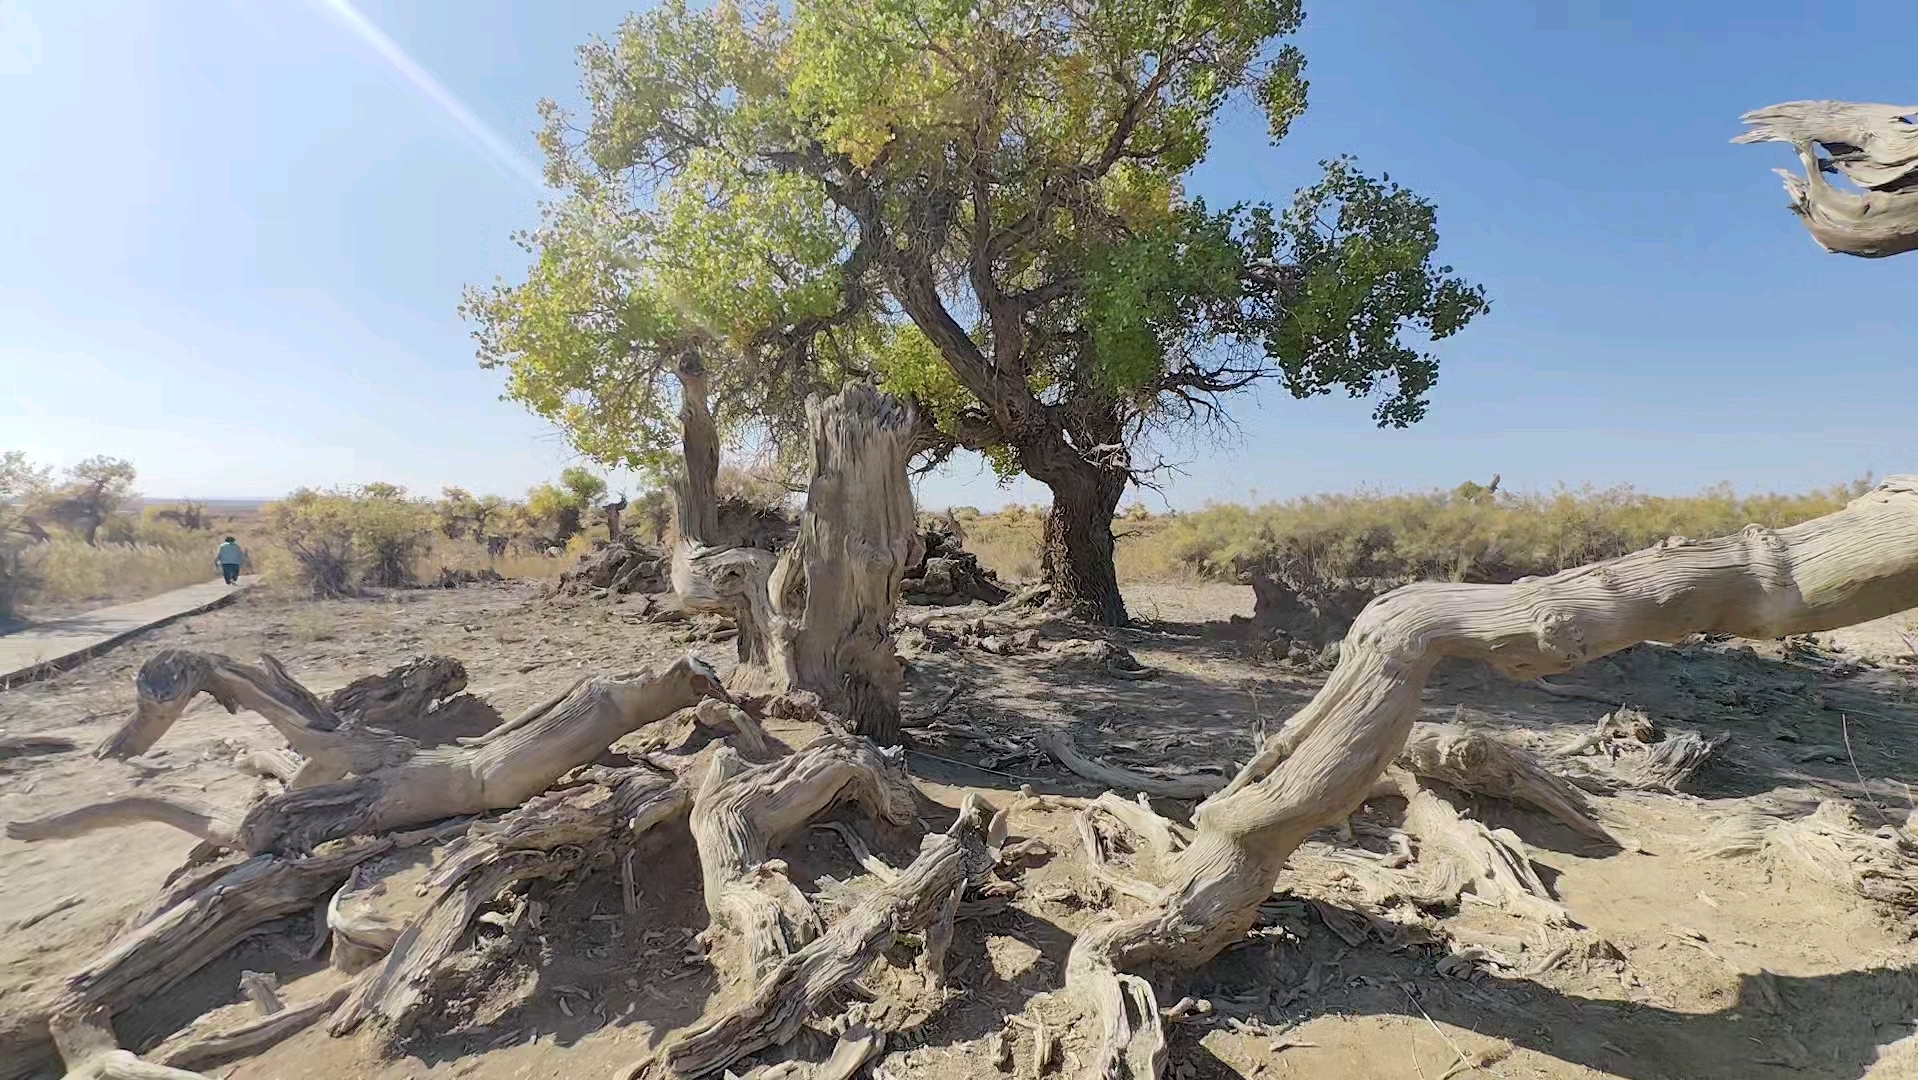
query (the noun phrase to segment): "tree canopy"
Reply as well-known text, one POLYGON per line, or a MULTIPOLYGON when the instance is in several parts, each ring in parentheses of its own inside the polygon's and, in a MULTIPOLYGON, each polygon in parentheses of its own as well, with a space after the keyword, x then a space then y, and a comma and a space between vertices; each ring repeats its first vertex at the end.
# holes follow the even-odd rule
POLYGON ((671 424, 655 376, 678 350, 702 349, 731 418, 789 416, 802 388, 865 373, 919 403, 933 460, 962 447, 985 453, 1004 476, 1024 472, 1054 489, 1046 568, 1069 602, 1102 619, 1123 618, 1110 568, 1110 516, 1126 486, 1152 472, 1134 453, 1144 435, 1186 421, 1224 419, 1222 396, 1269 378, 1300 398, 1342 391, 1372 398, 1381 425, 1407 425, 1424 415, 1438 362, 1406 338, 1443 339, 1487 308, 1482 291, 1435 264, 1436 209, 1412 192, 1336 158, 1286 205, 1211 206, 1185 192, 1182 181, 1209 149, 1221 111, 1237 98, 1259 110, 1276 142, 1305 108, 1304 58, 1286 41, 1303 19, 1297 0, 1071 0, 796 0, 784 5, 662 3, 581 49, 583 108, 542 107, 548 178, 562 193, 528 243, 537 257, 527 283, 469 297, 484 360, 510 368, 509 393, 562 424, 590 456, 635 461, 669 450, 671 424))

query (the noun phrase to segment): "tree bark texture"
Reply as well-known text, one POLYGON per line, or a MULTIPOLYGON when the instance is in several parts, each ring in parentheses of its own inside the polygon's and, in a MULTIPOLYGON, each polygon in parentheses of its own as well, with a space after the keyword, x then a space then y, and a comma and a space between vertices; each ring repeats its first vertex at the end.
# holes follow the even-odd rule
POLYGON ((1418 716, 1420 691, 1434 666, 1447 656, 1479 660, 1518 680, 1557 673, 1645 640, 1674 641, 1696 631, 1768 639, 1852 625, 1918 606, 1918 476, 1892 477, 1834 514, 1780 530, 1751 526, 1732 536, 1699 542, 1678 537, 1613 560, 1507 585, 1428 583, 1402 587, 1369 604, 1345 639, 1337 668, 1315 698, 1286 722, 1228 785, 1196 810, 1197 835, 1169 866, 1163 902, 1144 915, 1096 924, 1079 935, 1068 960, 1068 989, 1099 1019, 1104 1044, 1091 1076, 1158 1076, 1165 1044, 1150 986, 1126 970, 1154 962, 1201 964, 1246 932, 1288 857, 1312 831, 1350 815, 1403 748, 1418 716))
POLYGON ((674 479, 673 492, 677 527, 681 544, 689 540, 702 543, 713 542, 717 528, 717 480, 720 456, 719 438, 710 403, 711 393, 709 379, 697 357, 689 355, 681 361, 676 371, 681 390, 680 416, 682 425, 683 472, 674 479))
POLYGON ((735 677, 736 686, 780 692, 797 689, 812 691, 855 732, 886 746, 900 743, 899 706, 904 674, 889 629, 918 534, 907 469, 915 420, 910 406, 863 383, 852 383, 831 397, 813 396, 806 407, 813 446, 813 467, 798 536, 764 578, 754 581, 742 574, 733 586, 743 595, 741 636, 762 639, 764 660, 745 665, 735 677))
POLYGON ((1117 580, 1112 520, 1129 479, 1129 473, 1076 460, 1058 471, 1046 470, 1036 473, 1052 490, 1052 502, 1044 522, 1042 568, 1044 579, 1052 588, 1050 603, 1077 618, 1100 625, 1124 625, 1129 618, 1117 580))
POLYGON ((1793 145, 1805 175, 1777 169, 1796 213, 1816 242, 1830 252, 1877 258, 1918 250, 1918 126, 1909 119, 1918 115, 1918 105, 1859 104, 1831 101, 1793 101, 1746 113, 1740 118, 1753 129, 1734 138, 1734 143, 1783 142, 1793 145), (1824 174, 1836 171, 1863 190, 1855 193, 1832 186, 1824 174), (1821 160, 1814 151, 1821 145, 1829 156, 1821 160))

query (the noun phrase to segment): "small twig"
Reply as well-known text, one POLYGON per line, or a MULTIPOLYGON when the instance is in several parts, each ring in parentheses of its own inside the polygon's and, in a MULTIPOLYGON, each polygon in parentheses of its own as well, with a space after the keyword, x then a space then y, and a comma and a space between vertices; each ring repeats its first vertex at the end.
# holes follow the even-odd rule
MULTIPOLYGON (((1853 770, 1855 778, 1866 800, 1878 813, 1881 821, 1889 823, 1891 819, 1890 813, 1877 801, 1862 776, 1862 772, 1856 760, 1849 736, 1848 715, 1841 711, 1841 733, 1848 760, 1853 770)), ((1893 829, 1909 844, 1913 841, 1901 826, 1892 825, 1893 829)), ((1907 790, 1909 800, 1909 787, 1907 790)))
POLYGON ((635 851, 628 847, 623 856, 621 866, 621 878, 623 911, 630 917, 638 914, 639 908, 633 866, 635 851))
POLYGON ((1469 1069, 1478 1067, 1471 1063, 1471 1059, 1464 1052, 1436 1023, 1408 987, 1401 983, 1400 987, 1402 991, 1428 1023, 1457 1057, 1454 1067, 1446 1072, 1440 1080, 1446 1080, 1457 1071, 1457 1066, 1462 1065, 1469 1069))
POLYGON ((1023 783, 1048 783, 1045 778, 1022 776, 960 760, 927 753, 919 750, 907 749, 909 755, 945 764, 954 765, 990 774, 1000 776, 1023 783))
POLYGON ((954 681, 941 698, 924 711, 905 717, 901 721, 907 724, 917 724, 935 718, 945 712, 955 700, 963 687, 965 680, 963 673, 954 679, 954 681))

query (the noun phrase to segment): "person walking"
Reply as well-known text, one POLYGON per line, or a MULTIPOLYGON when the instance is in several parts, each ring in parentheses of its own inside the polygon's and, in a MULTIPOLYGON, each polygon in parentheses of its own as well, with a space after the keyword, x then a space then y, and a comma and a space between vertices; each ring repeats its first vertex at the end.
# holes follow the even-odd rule
POLYGON ((226 536, 216 554, 216 562, 219 566, 226 584, 231 585, 236 583, 244 560, 244 554, 233 536, 226 536))

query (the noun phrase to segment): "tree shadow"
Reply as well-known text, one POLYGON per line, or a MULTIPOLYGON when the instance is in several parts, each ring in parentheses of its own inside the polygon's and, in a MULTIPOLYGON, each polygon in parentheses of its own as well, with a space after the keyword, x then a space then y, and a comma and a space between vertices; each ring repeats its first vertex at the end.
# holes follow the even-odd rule
POLYGON ((398 1049, 429 1067, 535 1038, 568 1048, 609 1027, 648 1026, 647 1046, 655 1046, 668 1033, 697 1021, 718 986, 710 967, 685 960, 698 950, 693 938, 707 926, 698 859, 683 823, 651 832, 632 846, 637 914, 625 914, 619 851, 612 863, 559 882, 537 883, 525 895, 545 907, 537 926, 526 925, 504 948, 477 947, 478 960, 445 996, 447 1006, 424 1022, 398 1049))
MULTIPOLYGON (((1482 978, 1466 982, 1434 977, 1430 964, 1408 954, 1389 955, 1370 947, 1350 953, 1342 970, 1346 980, 1294 1011, 1272 1010, 1263 1018, 1284 1027, 1328 1016, 1400 1016, 1422 1027, 1428 1019, 1470 1032, 1446 1038, 1483 1048, 1487 1038, 1626 1080, 1785 1080, 1857 1080, 1873 1068, 1882 1046, 1911 1035, 1918 1010, 1918 966, 1885 967, 1816 976, 1742 975, 1725 1005, 1707 1013, 1577 994, 1522 979, 1482 978)), ((1170 1060, 1187 1063, 1195 1080, 1254 1076, 1258 1063, 1270 1063, 1272 1034, 1234 1044, 1236 1038, 1199 1040, 1202 1032, 1174 1027, 1170 1060)), ((1294 1074, 1312 1075, 1343 1047, 1307 1048, 1284 1051, 1294 1074)), ((1221 962, 1193 992, 1246 975, 1221 962)), ((1401 1075, 1397 1061, 1366 1075, 1401 1075)), ((1377 1047, 1379 1032, 1367 1028, 1358 1037, 1377 1047)), ((1299 1035, 1304 1044, 1326 1029, 1319 1025, 1299 1035)), ((1384 1061, 1384 1053, 1367 1053, 1368 1061, 1384 1061)), ((1440 1061, 1434 1075, 1444 1073, 1450 1062, 1440 1061)))

